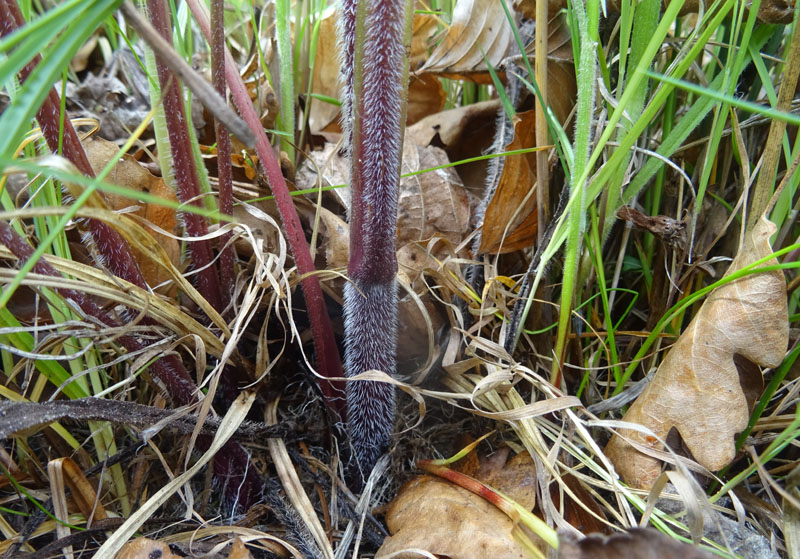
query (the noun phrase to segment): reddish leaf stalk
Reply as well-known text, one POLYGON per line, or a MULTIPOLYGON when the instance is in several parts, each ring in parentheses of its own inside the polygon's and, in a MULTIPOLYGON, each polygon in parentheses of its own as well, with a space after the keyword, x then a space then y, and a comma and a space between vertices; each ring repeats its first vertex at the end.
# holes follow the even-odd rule
MULTIPOLYGON (((219 119, 215 119, 215 129, 217 144, 218 185, 219 193, 219 207, 222 214, 233 216, 231 143, 228 131, 219 119)), ((225 72, 225 63, 224 0, 211 0, 211 27, 213 35, 211 43, 211 58, 213 85, 222 98, 226 99, 225 72)), ((225 247, 232 236, 228 233, 219 238, 221 292, 225 305, 229 302, 235 282, 233 245, 225 247)))
MULTIPOLYGON (((178 196, 181 202, 201 207, 197 173, 192 152, 180 80, 172 73, 156 53, 157 70, 161 89, 178 196)), ((217 311, 223 310, 217 271, 213 263, 213 256, 210 243, 206 240, 189 242, 189 247, 194 267, 199 270, 195 277, 198 290, 217 311)), ((164 39, 171 42, 171 18, 163 0, 147 0, 149 17, 153 26, 164 39)), ((182 218, 189 237, 201 237, 209 233, 205 219, 197 214, 185 213, 182 218)))
MULTIPOLYGON (((276 201, 285 233, 299 273, 305 276, 302 286, 314 340, 317 369, 324 378, 319 382, 329 410, 338 418, 345 417, 344 390, 341 382, 326 380, 343 376, 340 358, 318 278, 313 274, 315 268, 304 232, 275 155, 243 82, 236 69, 236 65, 226 47, 225 52, 225 75, 232 98, 240 114, 256 136, 256 151, 261 165, 276 201)), ((211 42, 212 37, 208 17, 204 8, 198 0, 186 0, 206 40, 211 42)))
MULTIPOLYGON (((146 288, 146 284, 136 261, 128 244, 117 231, 102 221, 96 220, 86 220, 90 236, 104 264, 112 274, 122 278, 142 288, 146 288)), ((61 114, 59 96, 52 88, 37 114, 37 120, 48 145, 55 154, 58 150, 61 114)), ((74 128, 69 120, 63 122, 63 155, 77 167, 81 172, 90 177, 94 177, 94 173, 74 128)), ((26 24, 16 0, 0 0, 0 36, 5 36, 26 24)), ((37 53, 32 59, 20 72, 20 81, 25 82, 33 70, 41 62, 41 58, 37 53)))
MULTIPOLYGON (((404 0, 375 0, 369 1, 343 0, 339 26, 344 53, 342 76, 345 104, 353 114, 342 113, 345 122, 351 119, 352 149, 349 274, 351 281, 344 289, 345 340, 345 370, 347 378, 374 369, 393 375, 396 367, 397 295, 395 279, 397 269, 396 242, 397 200, 401 160, 408 61, 405 52, 409 6, 404 0), (347 36, 354 31, 355 37, 347 36)), ((352 476, 351 482, 357 485, 368 475, 378 458, 388 450, 392 436, 395 403, 393 385, 374 381, 356 381, 347 383, 348 427, 355 465, 360 474, 352 476)))
MULTIPOLYGON (((229 441, 215 459, 214 471, 219 483, 224 485, 226 495, 234 506, 247 508, 260 499, 262 490, 261 482, 249 467, 249 457, 246 451, 237 443, 229 441)), ((197 389, 180 360, 175 355, 169 355, 156 360, 150 367, 153 374, 163 385, 176 405, 187 405, 197 401, 197 389)), ((109 327, 119 327, 119 322, 82 292, 66 288, 55 289, 62 297, 75 303, 85 315, 90 316, 109 327)), ((0 242, 8 248, 19 260, 21 265, 32 256, 33 250, 29 244, 13 230, 7 222, 0 221, 0 242)), ((139 352, 148 346, 131 335, 121 335, 116 340, 129 352, 139 352)), ((34 265, 33 271, 38 274, 56 277, 62 277, 47 261, 41 260, 34 265)), ((199 436, 197 445, 204 450, 210 446, 211 438, 207 436, 199 436)))

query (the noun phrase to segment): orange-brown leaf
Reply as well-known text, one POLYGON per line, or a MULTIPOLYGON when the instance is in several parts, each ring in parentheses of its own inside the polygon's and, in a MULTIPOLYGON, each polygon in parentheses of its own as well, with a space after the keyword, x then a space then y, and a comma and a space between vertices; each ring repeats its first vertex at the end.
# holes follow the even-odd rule
MULTIPOLYGON (((479 253, 496 253, 503 254, 531 246, 536 236, 537 226, 536 198, 534 188, 536 181, 536 168, 535 153, 507 155, 496 191, 485 213, 479 253)), ((516 115, 514 125, 514 139, 505 147, 506 151, 535 147, 535 118, 533 110, 516 115)))

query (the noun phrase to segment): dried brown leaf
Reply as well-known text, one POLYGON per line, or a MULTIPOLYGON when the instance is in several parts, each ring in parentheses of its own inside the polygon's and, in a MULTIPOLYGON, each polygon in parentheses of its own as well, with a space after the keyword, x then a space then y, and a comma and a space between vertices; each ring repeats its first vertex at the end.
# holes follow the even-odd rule
MULTIPOLYGON (((537 229, 536 195, 532 191, 536 183, 536 168, 535 153, 506 156, 503 170, 496 191, 486 210, 481 236, 480 253, 503 254, 528 247, 535 241, 537 229)), ((514 139, 505 147, 505 151, 529 148, 535 146, 535 112, 531 110, 516 115, 514 122, 514 139)))
MULTIPOLYGON (((764 367, 776 367, 782 362, 788 343, 788 316, 786 286, 783 273, 777 270, 746 276, 719 288, 712 293, 661 364, 653 380, 631 407, 623 419, 646 426, 664 440, 672 427, 677 429, 686 445, 698 462, 710 470, 716 471, 730 463, 735 455, 734 437, 747 426, 749 412, 747 399, 741 385, 734 358, 737 354, 764 367)), ((626 482, 635 487, 648 488, 660 474, 661 461, 638 451, 615 434, 606 448, 606 453, 626 482)), ((777 227, 763 216, 744 243, 726 274, 730 274, 772 253, 769 239, 777 227)), ((646 447, 661 449, 661 445, 653 438, 638 432, 623 430, 624 435, 646 447)), ((766 265, 778 264, 774 257, 766 265)))
POLYGON ((406 125, 410 126, 428 116, 439 112, 444 108, 447 95, 439 79, 434 74, 423 74, 410 77, 409 82, 407 105, 407 116, 406 125))
POLYGON ((494 122, 498 110, 501 106, 499 100, 490 100, 456 108, 430 115, 406 130, 405 136, 415 144, 421 146, 428 146, 438 134, 441 145, 450 148, 463 141, 474 141, 473 135, 477 122, 494 122))
MULTIPOLYGON (((437 29, 439 20, 435 15, 428 13, 415 13, 413 17, 411 42, 410 59, 410 68, 413 70, 420 66, 428 59, 431 46, 432 39, 437 29)), ((417 2, 415 9, 424 7, 421 3, 417 2)))
MULTIPOLYGON (((177 202, 177 197, 161 178, 153 175, 137 161, 128 155, 124 155, 116 163, 106 178, 107 182, 142 192, 146 192, 172 202, 177 202)), ((136 205, 140 206, 134 213, 167 232, 174 233, 177 223, 176 213, 174 209, 152 203, 138 203, 124 196, 108 194, 105 197, 111 210, 120 210, 136 205)), ((95 172, 100 172, 117 154, 119 150, 116 145, 100 138, 90 137, 83 142, 91 165, 95 172)), ((145 279, 149 285, 154 286, 170 279, 170 274, 166 269, 133 247, 134 255, 139 264, 145 279)), ((164 249, 173 265, 180 267, 180 245, 176 239, 151 231, 151 235, 164 249)))
POLYGON ((514 559, 526 557, 523 549, 512 536, 513 522, 501 511, 484 499, 467 490, 450 483, 428 476, 420 476, 405 484, 389 507, 386 517, 387 525, 392 536, 386 539, 376 555, 376 559, 392 557, 418 557, 418 554, 392 554, 405 549, 423 549, 435 554, 457 559, 514 559))
POLYGON ((73 499, 86 519, 91 518, 96 522, 108 518, 108 516, 101 501, 97 498, 97 494, 93 486, 84 475, 82 470, 75 461, 68 457, 65 457, 57 459, 60 463, 64 478, 70 490, 73 499))
MULTIPOLYGON (((463 238, 469 228, 470 208, 470 201, 458 175, 452 167, 401 178, 398 202, 398 245, 402 246, 409 242, 426 240, 436 236, 445 238, 457 245, 463 238)), ((449 161, 443 149, 432 146, 421 147, 408 141, 404 143, 402 173, 411 173, 447 164, 449 161)))
MULTIPOLYGON (((336 14, 332 13, 320 20, 317 50, 314 61, 312 89, 313 93, 319 94, 335 98, 339 97, 338 79, 339 75, 339 64, 337 55, 336 14)), ((316 99, 309 99, 310 104, 309 113, 309 126, 312 133, 317 134, 330 125, 336 123, 339 113, 339 106, 316 99)))
POLYGON ((166 543, 145 538, 138 538, 128 542, 124 545, 116 556, 116 559, 150 559, 157 557, 160 559, 180 559, 180 556, 174 554, 166 543))
MULTIPOLYGON (((446 168, 402 178, 400 182, 398 203, 397 244, 401 247, 411 242, 423 241, 435 237, 442 237, 457 245, 469 230, 470 199, 457 173, 450 168, 446 168)), ((305 163, 297 174, 297 187, 303 189, 314 188, 320 175, 322 187, 349 183, 349 165, 346 158, 341 157, 335 145, 328 143, 322 151, 313 152, 310 156, 313 163, 305 163)), ((404 145, 402 169, 405 174, 450 163, 443 149, 432 146, 420 146, 413 143, 414 138, 407 136, 404 145)), ((350 192, 348 188, 341 188, 334 191, 345 209, 350 205, 350 192)), ((342 231, 323 211, 322 217, 324 224, 331 227, 331 232, 342 231)), ((335 258, 336 265, 342 265, 341 253, 338 249, 330 255, 335 258)))
POLYGON ((453 74, 467 74, 477 71, 486 71, 486 61, 494 67, 501 62, 514 42, 513 33, 499 0, 459 0, 454 9, 451 24, 445 36, 420 71, 453 74))
POLYGON ((231 549, 228 556, 228 559, 252 559, 252 555, 240 537, 236 537, 233 542, 231 549))

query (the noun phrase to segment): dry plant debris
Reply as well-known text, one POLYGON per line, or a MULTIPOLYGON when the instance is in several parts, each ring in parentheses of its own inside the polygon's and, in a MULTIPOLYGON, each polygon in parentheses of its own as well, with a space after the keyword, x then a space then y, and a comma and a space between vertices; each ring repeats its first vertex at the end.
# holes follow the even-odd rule
MULTIPOLYGON (((80 210, 90 218, 102 219, 129 240, 146 285, 123 284, 81 247, 84 221, 70 222, 61 239, 75 260, 47 253, 42 259, 54 272, 31 274, 1 313, 0 338, 5 375, 0 390, 1 553, 84 557, 124 545, 118 559, 189 557, 240 559, 260 556, 256 546, 276 556, 344 556, 358 539, 359 556, 372 556, 383 538, 382 513, 391 532, 376 557, 420 557, 420 551, 453 558, 531 557, 520 541, 521 523, 489 500, 447 480, 412 474, 413 459, 434 457, 460 431, 492 431, 493 456, 469 454, 453 471, 499 492, 559 532, 558 551, 536 539, 538 552, 562 559, 706 559, 710 554, 657 532, 635 528, 647 504, 638 488, 649 488, 671 458, 659 441, 677 431, 699 465, 714 472, 734 461, 725 483, 751 468, 736 494, 744 510, 718 500, 720 519, 775 545, 764 554, 797 556, 800 515, 795 440, 773 463, 761 464, 754 457, 796 418, 797 375, 790 371, 747 440, 748 454, 734 455, 734 437, 748 424, 753 398, 738 367, 742 356, 765 368, 794 363, 785 356, 798 303, 781 270, 742 277, 713 291, 667 355, 650 385, 623 417, 657 436, 619 428, 604 450, 611 429, 581 408, 593 404, 599 419, 616 419, 621 400, 608 397, 613 387, 630 388, 609 371, 624 365, 679 293, 691 296, 713 280, 717 263, 733 254, 742 185, 757 169, 765 118, 722 103, 715 119, 737 114, 705 161, 707 114, 693 113, 707 96, 677 89, 631 146, 618 174, 619 196, 592 195, 578 228, 580 275, 573 297, 562 378, 548 380, 554 323, 549 307, 562 289, 562 248, 551 255, 518 348, 507 352, 500 344, 524 272, 538 246, 536 154, 501 155, 507 150, 535 148, 534 98, 521 86, 510 138, 491 146, 503 110, 497 93, 517 77, 532 81, 499 0, 415 3, 409 50, 410 70, 396 253, 401 296, 398 382, 421 403, 399 420, 388 483, 358 500, 336 479, 346 443, 331 427, 300 369, 313 362, 305 303, 295 289, 301 280, 320 278, 336 334, 349 249, 349 168, 342 157, 335 8, 295 0, 304 23, 292 27, 296 127, 285 131, 278 119, 281 62, 276 59, 273 3, 231 25, 231 2, 224 5, 225 37, 234 53, 226 70, 247 80, 243 95, 258 106, 256 120, 262 127, 258 153, 235 142, 237 154, 219 154, 199 103, 191 104, 199 147, 215 197, 220 155, 234 162, 235 225, 208 220, 212 256, 220 253, 218 226, 232 230, 237 256, 230 308, 213 310, 194 286, 184 227, 172 209, 110 194, 80 210), (235 409, 237 427, 226 427, 247 473, 267 488, 242 516, 232 516, 210 462, 227 452, 204 454, 205 480, 189 448, 206 451, 226 408, 235 409), (312 193, 283 200, 302 215, 289 236, 309 239, 317 270, 293 262, 274 198, 276 178, 312 193), (271 414, 269 424, 250 421, 215 389, 223 369, 237 367, 256 389, 249 420, 271 414), (167 358, 184 367, 196 400, 165 395, 152 365, 167 358), (487 161, 448 165, 483 154, 503 165, 484 217, 479 248, 468 249, 476 234, 476 205, 487 178, 487 161), (625 190, 655 151, 671 145, 663 159, 673 166, 631 198, 625 190), (104 325, 57 296, 62 284, 121 320, 104 325), (281 139, 296 142, 297 160, 281 153, 268 181, 261 167, 281 139), (486 288, 467 293, 464 270, 473 265, 486 273, 486 288), (86 394, 62 393, 72 375, 89 377, 86 394), (668 127, 686 123, 696 132, 674 141, 668 127), (704 207, 696 182, 710 168, 704 207), (611 227, 617 217, 637 228, 611 227), (459 321, 459 297, 470 300, 459 321), (575 531, 608 535, 575 539, 575 531), (153 297, 148 288, 171 281, 153 297), (64 365, 63 377, 44 374, 64 365), (155 537, 124 541, 136 532, 155 537), (141 346, 120 344, 134 336, 141 346)), ((582 186, 589 193, 642 111, 608 126, 644 53, 639 33, 648 9, 657 26, 670 2, 609 2, 596 34, 595 73, 576 85, 572 54, 582 24, 561 0, 552 0, 547 45, 549 106, 572 143, 576 86, 595 83, 587 121, 592 147, 606 130, 616 130, 582 186)), ((66 106, 72 117, 101 115, 100 133, 82 142, 95 173, 103 169, 150 111, 147 79, 137 60, 140 43, 106 58, 111 30, 93 31, 71 62, 80 84, 66 83, 66 106)), ((724 41, 708 42, 711 70, 693 63, 705 88, 729 57, 750 56, 733 94, 772 107, 766 77, 779 84, 790 61, 788 33, 754 26, 751 49, 733 49, 724 41), (745 93, 756 75, 765 84, 745 93)), ((51 179, 27 172, 0 176, 5 225, 33 249, 46 238, 45 218, 60 217, 73 201, 49 210, 37 196, 51 179)), ((142 162, 123 154, 105 181, 175 201, 169 182, 151 174, 152 133, 138 138, 142 162)), ((691 14, 656 43, 650 71, 671 73, 694 43, 684 40, 713 16, 691 14)), ((723 546, 733 530, 699 531, 681 515, 685 501, 670 508, 661 500, 648 512, 651 523, 679 534, 704 535, 720 556, 732 557, 739 548, 723 546)), ((773 224, 763 219, 725 276, 772 254, 773 224)), ((794 169, 775 246, 784 250, 798 234, 794 169)), ((790 23, 795 8, 783 0, 762 0, 758 15, 762 21, 790 23)), ((568 166, 549 145, 551 206, 568 166)), ((13 283, 20 254, 0 246, 2 288, 13 283)), ((639 83, 644 108, 667 86, 653 77, 639 83)), ((0 119, 17 109, 18 97, 0 95, 0 119)), ((537 2, 513 0, 516 12, 534 18, 537 2)), ((799 249, 763 263, 791 268, 799 249)), ((16 156, 30 163, 45 147, 30 144, 16 156)), ((0 0, 5 45, 7 9, 17 0, 0 0)), ((712 28, 739 32, 722 15, 712 28)), ((0 52, 1 66, 18 55, 13 49, 0 52)), ((192 62, 205 71, 205 53, 198 52, 192 62)), ((697 9, 699 0, 687 0, 680 13, 697 9)), ((734 2, 720 2, 711 11, 727 10, 734 2)), ((643 361, 630 381, 644 377, 643 361)), ((535 43, 524 49, 533 62, 535 43)))

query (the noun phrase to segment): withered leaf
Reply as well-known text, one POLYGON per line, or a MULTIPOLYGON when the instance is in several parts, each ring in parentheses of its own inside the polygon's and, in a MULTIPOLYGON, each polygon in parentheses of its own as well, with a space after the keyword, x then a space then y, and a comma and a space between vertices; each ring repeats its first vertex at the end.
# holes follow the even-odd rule
POLYGON ((407 112, 406 125, 410 126, 428 116, 440 112, 445 106, 447 95, 440 81, 434 74, 425 74, 410 76, 409 80, 407 106, 407 112))
MULTIPOLYGON (((663 439, 674 426, 698 462, 714 472, 733 461, 735 452, 734 437, 747 426, 749 412, 746 396, 741 386, 734 356, 739 355, 764 367, 775 367, 781 363, 788 344, 788 311, 785 279, 780 269, 746 276, 716 289, 709 297, 661 364, 652 381, 622 419, 646 426, 663 439)), ((649 488, 660 473, 662 462, 639 451, 615 435, 604 450, 625 482, 639 488, 649 488)), ((726 274, 730 274, 772 253, 769 239, 777 227, 763 216, 748 236, 726 274)), ((627 437, 646 446, 661 449, 660 443, 639 432, 621 430, 627 437)), ((766 265, 778 264, 773 257, 766 265)))
MULTIPOLYGON (((446 168, 401 178, 399 187, 398 206, 398 246, 402 247, 410 242, 427 240, 434 236, 446 238, 453 244, 458 244, 469 229, 470 200, 458 175, 450 168, 446 168)), ((349 164, 346 158, 341 157, 334 144, 328 143, 322 151, 311 152, 312 163, 304 163, 297 175, 297 186, 302 189, 315 188, 319 171, 322 179, 322 186, 345 184, 349 182, 349 164)), ((449 160, 442 149, 432 146, 418 146, 407 136, 404 142, 402 170, 405 174, 447 164, 449 160)), ((347 187, 334 190, 345 208, 350 206, 350 192, 347 187)), ((339 227, 333 227, 331 231, 337 231, 339 227)))
MULTIPOLYGON (((162 178, 154 176, 130 156, 125 155, 116 162, 106 179, 108 182, 142 192, 146 192, 172 202, 177 202, 176 194, 164 183, 162 178)), ((136 205, 140 208, 134 213, 168 233, 173 233, 177 224, 175 209, 152 203, 138 203, 120 195, 108 194, 105 197, 111 209, 119 210, 136 205)), ((91 165, 95 172, 100 172, 119 151, 116 145, 100 138, 90 137, 83 142, 91 165)), ((132 247, 145 279, 149 285, 154 286, 172 278, 169 272, 150 258, 132 247)), ((151 235, 165 250, 170 260, 177 268, 180 264, 180 245, 176 239, 151 231, 151 235)))
MULTIPOLYGON (((470 201, 458 175, 452 168, 446 168, 402 178, 400 182, 398 205, 398 246, 414 241, 422 241, 435 236, 444 237, 456 245, 462 240, 469 228, 470 208, 470 201)), ((410 173, 420 171, 449 163, 446 153, 440 148, 432 146, 421 147, 407 140, 403 147, 402 173, 410 173)))
MULTIPOLYGON (((337 54, 336 13, 332 13, 320 20, 316 55, 314 60, 312 88, 312 92, 334 98, 339 98, 338 84, 339 66, 337 54)), ((321 100, 311 98, 310 102, 309 115, 309 126, 311 131, 316 134, 326 129, 329 125, 336 124, 339 113, 339 106, 321 100)))
POLYGON ((137 538, 126 543, 118 553, 115 559, 150 559, 157 557, 160 559, 180 559, 180 556, 175 554, 166 543, 146 538, 137 538))
POLYGON ((505 514, 481 497, 456 485, 428 476, 420 476, 405 484, 390 505, 386 517, 387 524, 392 536, 386 539, 376 555, 376 559, 392 557, 418 557, 418 554, 394 555, 398 551, 413 548, 426 550, 434 554, 456 559, 520 559, 527 556, 511 534, 514 524, 505 514))
POLYGON ((619 533, 608 536, 602 536, 594 534, 577 541, 569 534, 559 533, 559 542, 558 559, 713 559, 713 555, 692 545, 681 542, 667 536, 655 529, 632 529, 627 533, 619 533))
MULTIPOLYGON (((535 153, 507 155, 496 191, 486 210, 481 236, 480 253, 502 254, 525 248, 533 243, 536 236, 538 222, 536 208, 536 197, 533 191, 536 183, 536 166, 535 153)), ((516 115, 514 122, 514 139, 505 147, 506 151, 535 147, 535 112, 531 110, 516 115)))
POLYGON ((101 501, 97 498, 97 494, 94 487, 85 476, 83 472, 76 462, 71 457, 63 457, 57 459, 62 470, 64 479, 70 489, 71 494, 74 501, 85 518, 91 518, 95 521, 100 521, 109 518, 101 501))
POLYGON ((420 71, 453 75, 469 74, 478 71, 487 71, 486 62, 495 67, 501 62, 514 42, 513 33, 499 0, 459 0, 455 5, 451 23, 444 38, 431 55, 420 71))

